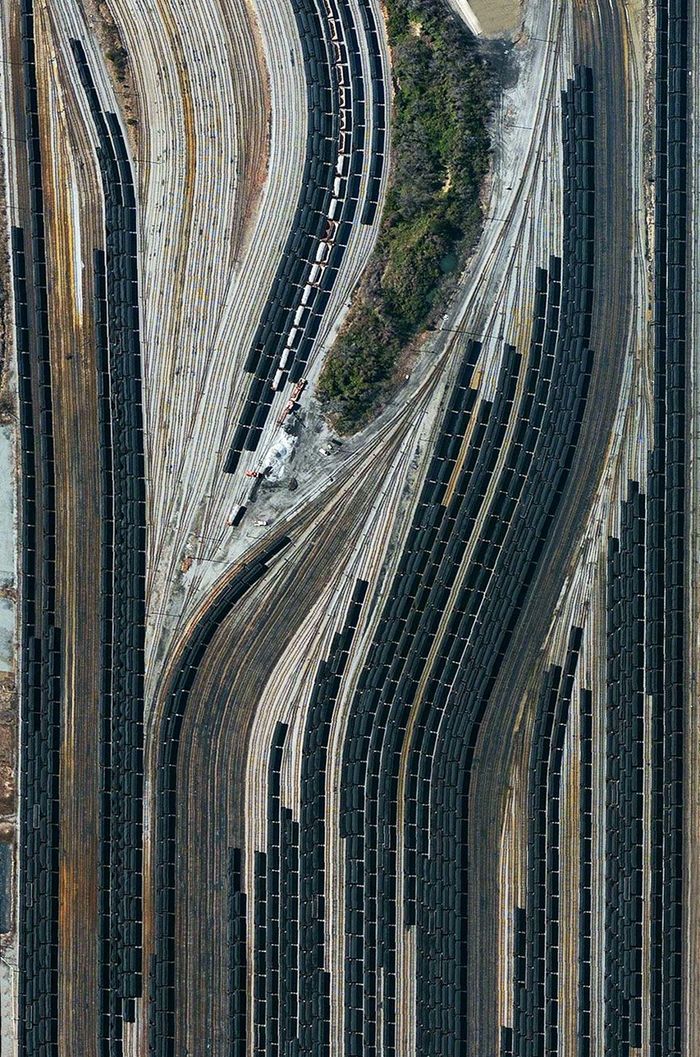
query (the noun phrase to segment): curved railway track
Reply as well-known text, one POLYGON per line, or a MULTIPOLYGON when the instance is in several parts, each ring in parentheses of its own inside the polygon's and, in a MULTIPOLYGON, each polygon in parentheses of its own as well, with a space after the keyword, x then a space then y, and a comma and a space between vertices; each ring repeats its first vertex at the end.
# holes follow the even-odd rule
POLYGON ((126 45, 139 125, 124 126, 91 20, 73 0, 38 9, 25 0, 5 32, 17 71, 10 206, 22 464, 19 1056, 213 1053, 364 1057, 646 1052, 652 1057, 689 1055, 682 935, 690 858, 683 800, 693 625, 689 599, 688 468, 694 466, 686 381, 686 326, 693 288, 686 272, 689 63, 684 42, 694 23, 693 0, 655 0, 655 223, 644 231, 642 23, 622 0, 579 5, 534 0, 526 9, 522 85, 505 93, 491 205, 480 244, 408 385, 378 420, 277 509, 272 527, 250 545, 240 522, 252 491, 246 472, 264 470, 291 386, 314 373, 374 242, 388 173, 390 65, 381 9, 373 0, 206 1, 114 0, 113 19, 126 45))

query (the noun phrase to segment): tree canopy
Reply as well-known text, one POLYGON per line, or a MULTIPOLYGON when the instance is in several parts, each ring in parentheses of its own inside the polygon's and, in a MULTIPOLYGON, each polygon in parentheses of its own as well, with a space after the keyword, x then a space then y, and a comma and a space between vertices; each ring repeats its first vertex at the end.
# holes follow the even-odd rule
POLYGON ((388 33, 391 50, 394 88, 392 119, 392 166, 377 246, 362 281, 357 289, 346 322, 328 356, 319 381, 318 395, 342 432, 352 432, 364 425, 393 385, 396 365, 403 348, 442 312, 450 285, 449 274, 463 263, 478 237, 481 226, 480 190, 489 165, 490 144, 487 126, 491 107, 491 78, 473 37, 441 0, 388 0, 388 33))

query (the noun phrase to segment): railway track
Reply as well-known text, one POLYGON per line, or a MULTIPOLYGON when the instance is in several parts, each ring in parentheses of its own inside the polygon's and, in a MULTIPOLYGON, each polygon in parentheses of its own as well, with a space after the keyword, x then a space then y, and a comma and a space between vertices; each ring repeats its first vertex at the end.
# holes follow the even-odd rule
POLYGON ((20 631, 21 655, 20 785, 19 865, 21 881, 18 925, 23 939, 20 949, 18 1003, 19 1051, 57 1053, 58 1029, 59 833, 59 769, 62 665, 61 634, 56 611, 56 487, 45 234, 44 193, 32 0, 26 0, 19 11, 19 33, 22 52, 23 108, 27 131, 25 156, 21 156, 22 184, 18 189, 28 227, 12 229, 12 247, 22 452, 22 593, 20 631))
POLYGON ((88 16, 71 0, 38 10, 23 0, 8 33, 17 69, 10 218, 21 454, 21 705, 18 1049, 21 1057, 42 1054, 382 1054, 640 1054, 673 1057, 692 1052, 685 931, 694 857, 686 801, 693 630, 689 493, 694 454, 687 383, 692 284, 688 274, 689 38, 695 13, 691 0, 655 0, 654 225, 643 230, 641 27, 622 3, 529 6, 520 128, 506 129, 483 237, 427 354, 401 396, 297 495, 250 546, 240 526, 252 487, 244 474, 263 470, 291 386, 313 382, 326 341, 373 246, 389 167, 389 58, 380 9, 372 0, 293 0, 288 4, 116 0, 113 13, 128 50, 140 124, 125 125, 88 16), (653 232, 652 267, 633 257, 653 232))

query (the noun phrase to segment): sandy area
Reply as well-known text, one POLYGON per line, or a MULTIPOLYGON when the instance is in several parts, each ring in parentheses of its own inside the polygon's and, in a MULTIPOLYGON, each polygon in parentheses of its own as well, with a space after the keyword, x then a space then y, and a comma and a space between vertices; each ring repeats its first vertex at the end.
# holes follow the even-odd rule
POLYGON ((15 468, 12 429, 11 425, 1 425, 0 430, 0 671, 9 672, 14 671, 15 659, 15 511, 14 506, 15 468))
POLYGON ((0 586, 6 587, 14 584, 14 489, 15 485, 14 478, 15 472, 12 427, 3 424, 0 428, 0 586))
POLYGON ((453 6, 461 15, 474 33, 486 37, 496 37, 514 34, 519 28, 522 18, 521 4, 519 0, 451 0, 453 6))
POLYGON ((0 596, 0 670, 10 672, 14 670, 15 654, 15 607, 13 599, 0 596))

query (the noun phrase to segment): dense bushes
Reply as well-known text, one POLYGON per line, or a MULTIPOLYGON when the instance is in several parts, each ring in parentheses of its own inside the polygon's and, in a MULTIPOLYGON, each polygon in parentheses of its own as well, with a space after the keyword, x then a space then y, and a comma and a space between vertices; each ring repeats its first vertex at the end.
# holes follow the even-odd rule
POLYGON ((400 352, 439 312, 449 287, 448 275, 460 265, 478 237, 481 220, 479 194, 489 161, 489 141, 486 126, 490 109, 490 77, 469 33, 440 0, 388 0, 388 26, 395 92, 392 120, 392 172, 376 250, 343 327, 320 376, 318 393, 340 430, 348 433, 362 425, 390 389, 400 352))
POLYGON ((124 82, 126 78, 128 66, 128 53, 121 43, 117 43, 107 51, 107 57, 112 64, 115 70, 117 78, 120 82, 124 82))

